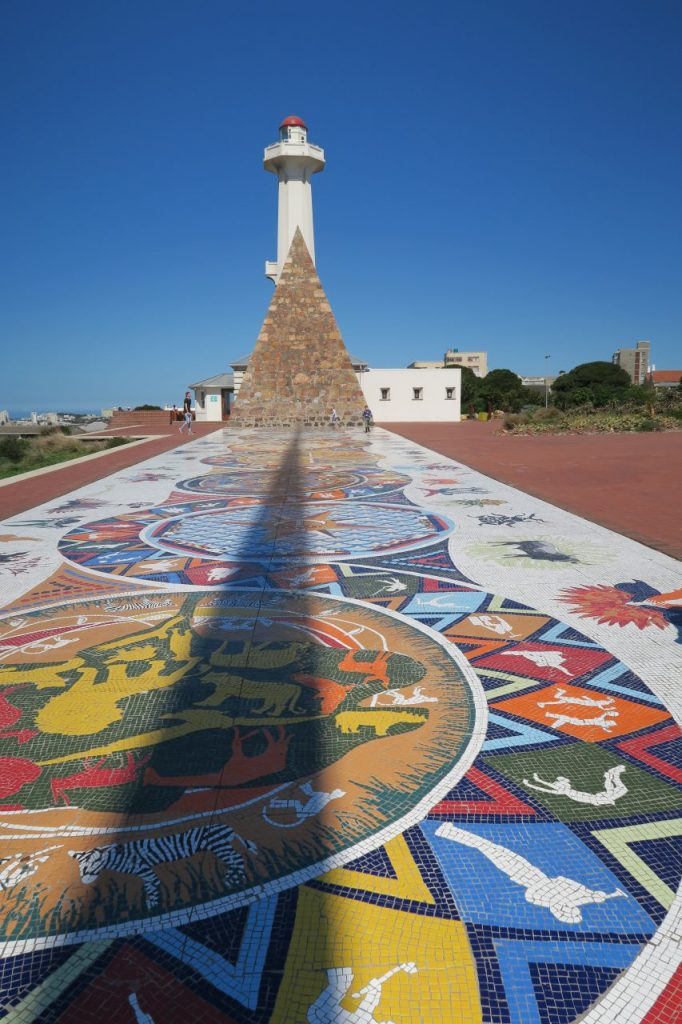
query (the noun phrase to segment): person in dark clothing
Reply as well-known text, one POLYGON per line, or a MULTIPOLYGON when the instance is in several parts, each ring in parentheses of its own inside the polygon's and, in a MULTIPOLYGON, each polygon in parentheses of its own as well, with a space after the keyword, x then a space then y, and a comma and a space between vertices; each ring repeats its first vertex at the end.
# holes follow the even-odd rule
POLYGON ((368 406, 365 406, 362 415, 363 420, 365 429, 365 433, 369 433, 372 424, 373 418, 372 412, 368 406))
POLYGON ((184 432, 186 428, 189 435, 192 435, 192 418, 191 399, 191 395, 188 390, 185 394, 183 405, 183 414, 184 422, 180 428, 180 432, 184 432))

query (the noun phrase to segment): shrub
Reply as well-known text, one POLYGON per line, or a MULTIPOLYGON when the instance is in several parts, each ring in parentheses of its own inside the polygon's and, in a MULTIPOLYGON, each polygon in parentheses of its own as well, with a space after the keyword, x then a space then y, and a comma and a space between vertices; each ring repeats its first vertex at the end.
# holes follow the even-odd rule
POLYGON ((665 428, 663 426, 659 421, 652 417, 646 417, 640 420, 635 429, 640 432, 661 431, 665 428))
POLYGON ((111 449, 127 444, 132 439, 125 437, 112 437, 107 440, 105 447, 106 450, 111 449))
POLYGON ((513 413, 504 415, 502 423, 502 426, 504 430, 512 431, 518 427, 528 425, 532 420, 532 414, 524 413, 513 413))
POLYGON ((162 411, 161 407, 157 405, 148 404, 145 404, 134 407, 134 411, 162 411))
POLYGON ((557 408, 553 406, 539 409, 534 413, 533 420, 538 421, 558 420, 562 418, 562 412, 557 408))
POLYGON ((26 443, 23 439, 11 435, 0 438, 0 458, 3 458, 10 462, 15 463, 20 462, 24 454, 26 447, 26 443))

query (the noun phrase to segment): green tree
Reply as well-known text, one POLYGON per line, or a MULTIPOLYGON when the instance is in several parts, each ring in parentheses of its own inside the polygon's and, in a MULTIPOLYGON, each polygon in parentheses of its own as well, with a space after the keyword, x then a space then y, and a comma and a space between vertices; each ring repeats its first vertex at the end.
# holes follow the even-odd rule
MULTIPOLYGON (((642 385, 633 385, 624 393, 623 398, 624 403, 631 406, 640 407, 649 403, 651 392, 651 386, 649 381, 642 385)), ((620 402, 614 403, 618 407, 620 407, 620 402)))
POLYGON ((611 362, 597 361, 578 365, 567 373, 559 376, 551 386, 557 406, 564 409, 591 401, 594 406, 601 407, 607 405, 611 400, 624 399, 631 386, 630 378, 627 372, 611 362))
POLYGON ((520 377, 509 369, 496 369, 489 372, 484 378, 479 381, 479 396, 485 401, 488 411, 501 410, 507 412, 517 412, 525 402, 525 392, 520 377))
POLYGON ((478 403, 481 380, 469 367, 461 367, 461 407, 462 411, 468 414, 475 412, 478 403))
POLYGON ((524 386, 523 397, 523 405, 540 407, 545 405, 545 389, 531 386, 524 386))

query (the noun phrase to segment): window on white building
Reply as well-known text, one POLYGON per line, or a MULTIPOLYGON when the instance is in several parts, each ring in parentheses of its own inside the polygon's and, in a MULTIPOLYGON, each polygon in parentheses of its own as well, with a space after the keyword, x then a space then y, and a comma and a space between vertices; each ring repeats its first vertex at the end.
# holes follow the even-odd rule
POLYGON ((380 390, 381 400, 384 401, 390 401, 390 388, 381 388, 380 390))
POLYGON ((455 400, 455 387, 445 387, 446 396, 446 400, 455 400))
POLYGON ((423 400, 423 388, 419 387, 413 387, 413 400, 423 400))

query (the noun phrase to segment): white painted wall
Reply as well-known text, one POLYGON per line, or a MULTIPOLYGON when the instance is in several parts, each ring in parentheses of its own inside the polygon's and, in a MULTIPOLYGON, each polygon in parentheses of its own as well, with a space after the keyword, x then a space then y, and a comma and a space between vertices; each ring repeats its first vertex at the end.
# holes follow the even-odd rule
POLYGON ((222 421, 221 387, 214 388, 207 387, 195 389, 195 400, 194 405, 195 417, 198 422, 213 422, 222 421))
POLYGON ((461 371, 457 369, 407 369, 371 369, 357 375, 367 404, 372 411, 375 422, 459 422, 461 409, 461 371), (415 398, 414 388, 421 389, 421 398, 415 398), (453 389, 452 397, 448 399, 446 389, 453 389), (388 397, 381 398, 384 390, 388 390, 388 397))

